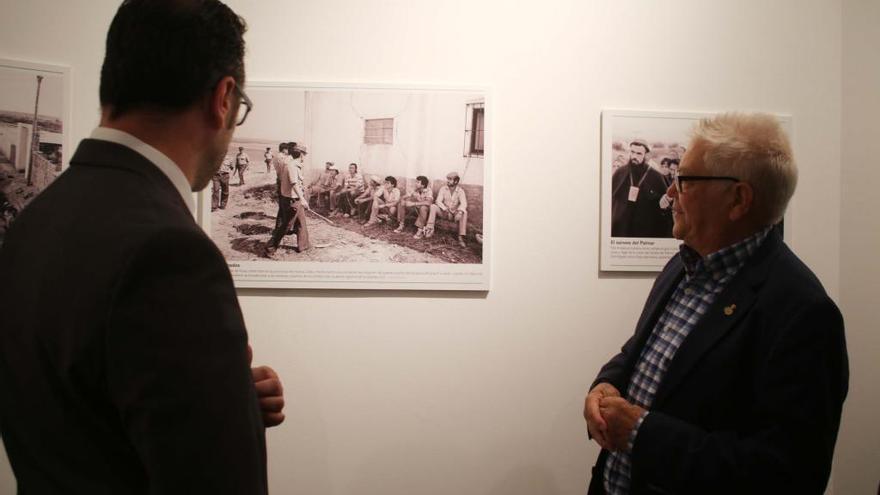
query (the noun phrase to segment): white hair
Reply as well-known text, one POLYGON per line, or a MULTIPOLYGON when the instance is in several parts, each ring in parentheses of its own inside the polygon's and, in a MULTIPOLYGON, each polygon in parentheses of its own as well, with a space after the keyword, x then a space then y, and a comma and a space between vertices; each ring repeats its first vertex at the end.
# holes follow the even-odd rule
POLYGON ((789 201, 795 191, 798 175, 788 137, 782 128, 777 117, 761 113, 726 113, 701 120, 692 131, 693 142, 702 142, 705 146, 703 161, 710 174, 731 176, 749 184, 754 192, 754 207, 760 219, 768 225, 776 223, 782 219, 789 201))

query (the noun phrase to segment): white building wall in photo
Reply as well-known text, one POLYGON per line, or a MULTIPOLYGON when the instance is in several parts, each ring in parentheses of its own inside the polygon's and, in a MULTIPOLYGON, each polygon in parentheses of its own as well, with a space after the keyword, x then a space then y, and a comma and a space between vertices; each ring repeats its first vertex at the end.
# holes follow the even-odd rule
POLYGON ((462 184, 484 185, 483 158, 465 158, 463 141, 467 103, 480 96, 472 94, 434 92, 380 91, 318 91, 308 91, 306 96, 310 113, 313 168, 322 169, 325 161, 333 161, 343 174, 349 162, 358 163, 360 172, 370 175, 405 177, 411 179, 423 174, 431 180, 444 180, 447 173, 455 171, 462 175, 462 184), (393 142, 389 144, 365 144, 365 120, 393 119, 393 142))

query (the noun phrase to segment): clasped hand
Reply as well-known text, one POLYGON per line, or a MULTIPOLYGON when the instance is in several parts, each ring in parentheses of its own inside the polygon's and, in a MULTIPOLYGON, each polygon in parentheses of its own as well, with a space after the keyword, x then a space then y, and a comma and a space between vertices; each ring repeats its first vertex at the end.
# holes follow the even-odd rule
POLYGON ((612 451, 621 451, 626 450, 631 433, 644 409, 625 400, 614 386, 608 383, 600 383, 589 392, 585 400, 584 413, 589 434, 602 448, 612 451))
MULTIPOLYGON (((283 411, 284 404, 283 387, 280 379, 276 372, 269 366, 251 367, 252 376, 262 414, 264 426, 269 427, 277 426, 283 422, 285 418, 283 411)), ((252 349, 248 344, 248 363, 251 364, 252 358, 252 349)))

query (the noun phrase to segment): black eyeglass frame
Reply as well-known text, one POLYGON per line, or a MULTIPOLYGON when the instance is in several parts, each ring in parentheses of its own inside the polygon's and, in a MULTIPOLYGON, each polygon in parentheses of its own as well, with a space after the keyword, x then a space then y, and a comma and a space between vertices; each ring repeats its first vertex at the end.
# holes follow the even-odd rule
MULTIPOLYGON (((243 90, 236 84, 234 88, 237 93, 241 99, 241 103, 246 107, 246 110, 242 116, 238 120, 237 118, 236 126, 241 126, 245 121, 247 117, 253 108, 253 103, 243 90)), ((240 106, 239 111, 240 113, 240 106)))
POLYGON ((741 182, 740 179, 729 176, 707 176, 685 175, 679 175, 676 170, 673 176, 673 182, 675 185, 676 189, 680 194, 683 190, 683 183, 690 181, 698 181, 721 180, 736 182, 741 182))

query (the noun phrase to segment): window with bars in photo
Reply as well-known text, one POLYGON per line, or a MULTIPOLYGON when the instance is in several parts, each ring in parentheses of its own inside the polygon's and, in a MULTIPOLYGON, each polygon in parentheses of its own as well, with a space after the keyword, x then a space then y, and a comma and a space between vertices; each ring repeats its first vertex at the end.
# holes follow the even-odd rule
POLYGON ((393 144, 393 134, 394 118, 384 118, 382 119, 365 119, 364 144, 393 144))
POLYGON ((484 136, 485 132, 484 128, 485 114, 484 102, 467 103, 466 110, 465 141, 465 145, 464 156, 475 156, 482 157, 484 154, 484 136))

